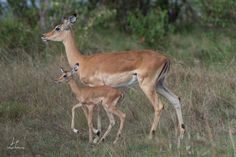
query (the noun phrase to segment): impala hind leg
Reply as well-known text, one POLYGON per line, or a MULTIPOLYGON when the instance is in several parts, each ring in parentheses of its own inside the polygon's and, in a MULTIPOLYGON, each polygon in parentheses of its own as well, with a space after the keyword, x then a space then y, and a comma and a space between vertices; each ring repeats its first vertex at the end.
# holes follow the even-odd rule
POLYGON ((120 122, 119 129, 118 129, 116 137, 114 141, 113 140, 113 144, 115 144, 117 142, 121 135, 121 133, 123 129, 125 120, 126 114, 119 110, 116 106, 118 102, 123 96, 123 93, 121 96, 114 100, 111 104, 108 109, 110 113, 114 114, 119 117, 120 122))
POLYGON ((125 118, 126 117, 125 113, 124 113, 116 108, 117 107, 113 106, 109 108, 109 111, 114 114, 118 116, 120 120, 120 124, 119 129, 117 133, 116 137, 113 143, 114 145, 116 143, 121 135, 122 130, 123 130, 125 118))
MULTIPOLYGON (((101 121, 100 112, 99 105, 96 107, 98 107, 97 110, 97 115, 98 113, 97 118, 97 127, 99 128, 95 129, 93 126, 93 133, 94 133, 99 137, 100 136, 101 128, 101 121)), ((82 109, 85 115, 87 121, 88 117, 88 112, 87 107, 83 106, 82 105, 82 109)))
POLYGON ((97 105, 97 129, 94 129, 93 127, 93 131, 96 135, 96 136, 93 141, 93 143, 97 143, 100 137, 101 133, 101 122, 100 109, 100 105, 97 105))
POLYGON ((101 138, 99 142, 100 143, 104 141, 106 137, 110 132, 112 128, 115 124, 115 120, 113 114, 109 112, 108 107, 104 107, 105 110, 109 119, 110 123, 106 131, 102 137, 101 138))
POLYGON ((88 119, 87 119, 89 131, 89 143, 92 143, 93 142, 92 137, 93 123, 92 124, 93 113, 94 105, 89 105, 88 108, 88 119))
POLYGON ((149 135, 149 139, 152 139, 155 132, 160 119, 161 113, 161 112, 164 108, 163 104, 161 102, 158 98, 158 96, 154 87, 154 83, 152 84, 149 83, 153 82, 147 79, 146 80, 142 79, 142 80, 140 79, 139 83, 140 87, 148 98, 152 105, 154 109, 154 117, 152 125, 150 131, 149 135))
POLYGON ((157 92, 164 96, 164 97, 170 101, 173 106, 174 104, 174 106, 176 110, 179 126, 180 133, 180 137, 182 140, 183 136, 183 135, 185 131, 185 126, 183 122, 182 112, 181 107, 181 105, 179 97, 178 97, 169 90, 163 83, 164 80, 160 80, 157 84, 157 92))

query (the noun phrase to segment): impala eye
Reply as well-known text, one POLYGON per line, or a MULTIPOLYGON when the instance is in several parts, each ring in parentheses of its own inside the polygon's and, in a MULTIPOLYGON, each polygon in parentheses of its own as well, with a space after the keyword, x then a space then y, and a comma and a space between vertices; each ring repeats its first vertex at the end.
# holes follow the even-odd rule
POLYGON ((56 31, 60 31, 60 27, 56 27, 55 29, 56 31))

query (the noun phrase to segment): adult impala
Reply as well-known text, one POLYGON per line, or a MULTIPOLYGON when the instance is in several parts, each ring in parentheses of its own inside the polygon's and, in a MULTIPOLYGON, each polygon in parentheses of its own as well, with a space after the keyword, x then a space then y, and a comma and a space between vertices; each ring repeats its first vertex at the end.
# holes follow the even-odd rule
POLYGON ((80 67, 77 73, 82 83, 89 86, 97 86, 108 85, 114 87, 123 86, 127 86, 134 83, 138 81, 140 87, 150 101, 154 109, 154 117, 152 125, 149 134, 149 138, 152 138, 155 132, 160 118, 161 112, 164 107, 157 95, 156 91, 162 95, 170 101, 174 106, 176 110, 178 120, 178 124, 180 132, 180 137, 182 137, 185 129, 182 116, 181 105, 179 98, 175 95, 165 86, 164 81, 166 77, 170 67, 170 60, 165 56, 157 52, 149 50, 139 50, 125 51, 113 53, 102 53, 91 55, 82 55, 76 46, 71 27, 76 21, 76 15, 73 15, 63 20, 62 24, 58 25, 51 31, 47 33, 43 34, 42 39, 45 41, 49 40, 54 41, 60 41, 64 44, 66 52, 67 58, 71 67, 78 62, 80 63, 80 67), (137 75, 136 79, 134 79, 133 75, 137 75))

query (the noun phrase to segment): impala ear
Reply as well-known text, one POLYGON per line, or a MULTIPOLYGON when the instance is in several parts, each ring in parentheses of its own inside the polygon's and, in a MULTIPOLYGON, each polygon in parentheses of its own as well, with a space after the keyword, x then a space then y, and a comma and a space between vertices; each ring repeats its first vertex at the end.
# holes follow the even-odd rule
POLYGON ((63 20, 64 29, 67 30, 69 30, 74 23, 75 23, 77 18, 75 17, 78 15, 74 14, 72 15, 67 18, 63 20))
POLYGON ((64 71, 63 67, 60 67, 61 72, 64 73, 64 71))
POLYGON ((75 23, 77 19, 77 15, 75 14, 72 15, 68 17, 68 21, 72 24, 74 24, 75 23))

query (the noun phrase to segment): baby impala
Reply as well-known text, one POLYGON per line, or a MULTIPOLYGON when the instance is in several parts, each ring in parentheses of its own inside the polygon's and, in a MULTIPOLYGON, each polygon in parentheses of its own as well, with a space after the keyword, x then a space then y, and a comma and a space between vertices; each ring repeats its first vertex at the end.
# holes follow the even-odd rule
POLYGON ((113 143, 116 143, 121 134, 122 129, 123 129, 125 118, 125 113, 124 113, 118 109, 117 109, 116 105, 121 97, 123 97, 123 93, 118 90, 109 86, 86 87, 79 87, 76 82, 73 78, 73 76, 79 68, 79 64, 77 62, 72 69, 71 71, 66 71, 61 68, 62 75, 57 79, 54 81, 58 83, 64 82, 68 83, 73 93, 75 94, 76 98, 79 102, 79 103, 72 107, 72 117, 71 128, 74 132, 78 132, 77 131, 74 127, 74 119, 75 109, 78 107, 82 107, 86 106, 88 110, 88 112, 86 116, 88 124, 89 130, 89 142, 92 143, 92 137, 93 125, 92 120, 94 107, 97 105, 102 105, 106 112, 109 119, 110 123, 106 131, 102 137, 99 142, 103 141, 110 132, 112 128, 115 124, 115 120, 113 114, 114 114, 119 117, 120 121, 120 125, 115 139, 113 143))

